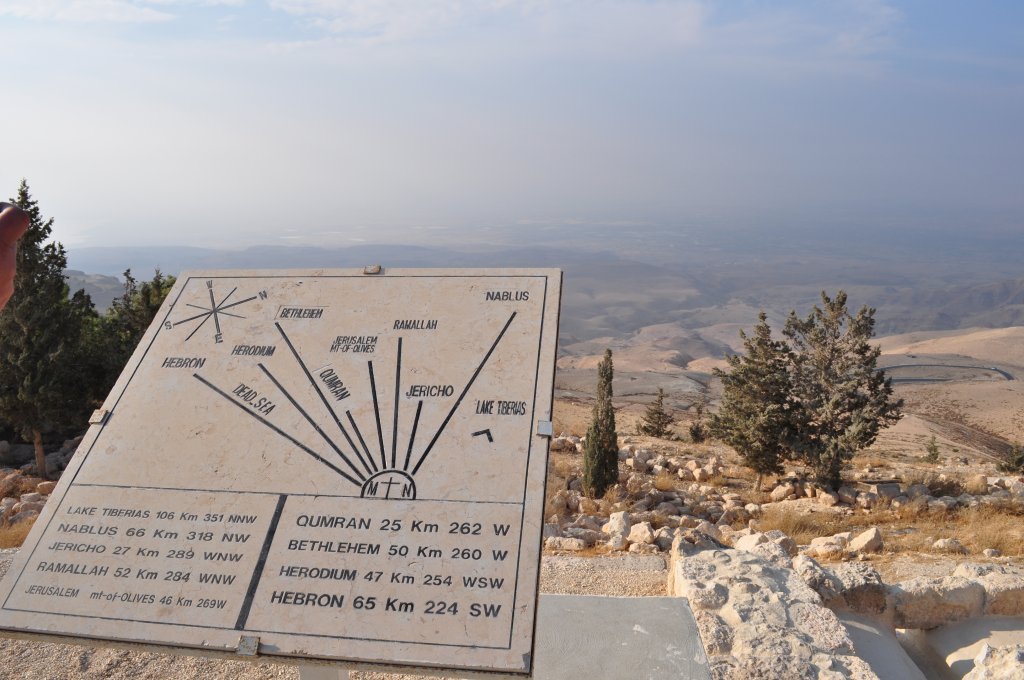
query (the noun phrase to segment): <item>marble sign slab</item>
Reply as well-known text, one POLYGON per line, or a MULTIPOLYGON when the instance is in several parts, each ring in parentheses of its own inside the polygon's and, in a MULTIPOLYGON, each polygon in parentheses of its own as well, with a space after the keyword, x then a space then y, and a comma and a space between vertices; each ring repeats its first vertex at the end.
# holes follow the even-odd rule
POLYGON ((530 673, 545 481, 561 280, 559 270, 500 270, 282 271, 216 271, 183 273, 92 425, 0 588, 0 628, 16 631, 227 651, 237 650, 241 636, 257 637, 259 654, 386 664, 530 673))

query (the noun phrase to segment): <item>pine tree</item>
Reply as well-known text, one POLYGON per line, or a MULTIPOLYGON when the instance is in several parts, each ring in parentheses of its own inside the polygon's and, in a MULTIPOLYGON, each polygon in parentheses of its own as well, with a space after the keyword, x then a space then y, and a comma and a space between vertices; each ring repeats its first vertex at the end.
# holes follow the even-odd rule
POLYGON ((152 280, 139 283, 132 274, 130 269, 124 272, 125 282, 123 294, 114 300, 102 320, 101 325, 108 341, 109 371, 106 388, 111 387, 151 324, 164 300, 175 283, 175 277, 165 275, 157 268, 152 280))
POLYGON ((66 266, 66 254, 61 243, 45 243, 51 234, 53 219, 44 220, 36 201, 31 197, 27 183, 23 180, 14 203, 29 215, 31 224, 19 243, 14 291, 8 305, 0 314, 0 416, 34 444, 37 473, 45 478, 47 474, 43 444, 43 433, 66 426, 82 418, 89 405, 83 397, 84 384, 80 367, 79 341, 84 317, 92 308, 92 303, 83 291, 70 300, 63 272, 66 266))
POLYGON ((612 396, 613 366, 611 349, 606 349, 603 360, 598 364, 598 376, 596 400, 594 405, 592 421, 588 429, 583 455, 583 491, 590 498, 601 498, 608 488, 617 482, 618 472, 618 447, 612 396))
POLYGON ((744 353, 727 357, 729 370, 715 369, 714 373, 724 383, 721 407, 711 415, 709 427, 712 436, 732 446, 741 456, 745 465, 758 474, 756 489, 760 490, 764 475, 782 473, 782 462, 789 438, 791 417, 790 402, 789 354, 785 343, 772 339, 766 315, 763 311, 751 338, 741 331, 744 353))
POLYGON ((693 404, 693 409, 695 413, 695 420, 691 422, 688 428, 688 432, 692 443, 697 444, 703 443, 706 439, 708 435, 708 429, 705 423, 704 418, 707 401, 705 395, 700 394, 693 404))
POLYGON ((841 481, 842 468, 856 452, 874 442, 880 429, 896 422, 901 414, 902 400, 893 398, 891 382, 876 365, 881 349, 869 342, 874 334, 874 309, 862 307, 855 316, 850 315, 846 308, 847 294, 841 290, 833 301, 822 291, 822 307, 816 306, 806 318, 800 319, 791 311, 784 330, 793 354, 792 364, 793 396, 796 404, 793 435, 791 445, 794 453, 813 469, 819 482, 837 487, 841 481))
POLYGON ((673 417, 665 410, 664 403, 664 392, 662 388, 659 388, 655 400, 648 407, 638 429, 641 434, 661 438, 666 437, 669 433, 669 428, 674 421, 673 417))

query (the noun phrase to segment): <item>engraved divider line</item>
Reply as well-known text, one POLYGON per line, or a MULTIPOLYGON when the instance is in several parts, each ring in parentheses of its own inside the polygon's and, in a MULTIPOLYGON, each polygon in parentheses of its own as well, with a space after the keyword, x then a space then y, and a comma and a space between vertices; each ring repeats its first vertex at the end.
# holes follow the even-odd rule
POLYGON ((398 341, 395 378, 394 415, 392 437, 391 464, 392 469, 397 469, 396 464, 396 457, 398 433, 399 409, 401 391, 400 387, 402 348, 403 339, 399 336, 398 341))
POLYGON ((266 426, 320 462, 336 472, 356 486, 361 488, 361 483, 325 459, 308 447, 265 419, 250 410, 225 392, 208 381, 197 373, 192 373, 194 377, 241 410, 266 426))
POLYGON ((513 311, 510 317, 485 355, 459 396, 452 408, 436 433, 426 448, 413 469, 412 474, 414 476, 431 451, 447 425, 461 404, 464 398, 515 318, 517 313, 513 311))
MULTIPOLYGON (((279 322, 275 322, 276 327, 310 383, 314 388, 325 407, 348 442, 355 454, 370 475, 377 471, 374 464, 372 471, 369 464, 363 458, 351 437, 346 429, 342 424, 335 412, 328 403, 326 398, 323 394, 308 368, 282 327, 279 322)), ((367 450, 367 455, 372 465, 373 462, 367 450)))
POLYGON ((374 471, 379 471, 377 467, 376 462, 371 454, 358 426, 354 419, 350 410, 346 411, 346 415, 356 435, 366 454, 368 459, 373 466, 374 471))
MULTIPOLYGON (((217 334, 221 335, 221 328, 219 323, 218 308, 214 295, 212 284, 209 289, 211 308, 211 312, 213 316, 217 334)), ((224 299, 221 303, 226 302, 229 297, 237 290, 237 285, 224 299)))
POLYGON ((287 495, 280 495, 258 559, 254 571, 235 625, 235 630, 243 630, 249 616, 253 600, 257 591, 285 504, 287 499, 287 495))
POLYGON ((382 468, 387 468, 387 463, 385 453, 379 407, 378 398, 372 361, 368 361, 368 370, 371 387, 372 397, 381 459, 382 468))
POLYGON ((363 474, 354 464, 326 434, 322 429, 298 403, 293 397, 267 368, 263 363, 256 364, 261 370, 285 396, 293 406, 306 420, 316 431, 321 437, 349 466, 358 478, 362 481, 366 479, 363 474))
POLYGON ((423 404, 423 400, 422 399, 418 401, 417 408, 411 432, 403 470, 407 472, 411 461, 411 457, 416 434, 423 404))

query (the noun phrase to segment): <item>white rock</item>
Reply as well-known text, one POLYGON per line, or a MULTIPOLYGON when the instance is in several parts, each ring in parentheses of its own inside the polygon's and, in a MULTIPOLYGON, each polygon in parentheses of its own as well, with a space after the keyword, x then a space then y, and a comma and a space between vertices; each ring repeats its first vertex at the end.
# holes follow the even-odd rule
POLYGON ((879 552, 883 546, 883 539, 880 530, 876 527, 872 527, 855 537, 848 543, 847 548, 852 551, 869 552, 879 552))
POLYGON ((872 492, 862 492, 857 495, 856 504, 860 507, 866 509, 871 509, 877 505, 879 499, 878 495, 872 492))
POLYGON ((919 578, 904 582, 894 589, 896 620, 897 627, 904 628, 930 629, 962 619, 976 617, 982 615, 985 598, 985 588, 980 583, 957 576, 951 576, 940 579, 919 578))
POLYGON ((841 502, 849 505, 853 505, 856 503, 857 493, 855 489, 849 486, 842 486, 838 489, 837 494, 841 502))
POLYGON ((550 537, 545 540, 545 548, 551 550, 578 551, 584 550, 587 546, 585 541, 577 538, 554 537, 550 537))
POLYGON ((935 541, 932 546, 933 549, 948 552, 952 552, 962 554, 967 554, 968 550, 961 542, 954 538, 943 538, 935 541))
POLYGON ((982 649, 974 659, 974 665, 970 672, 962 680, 1020 680, 1024 675, 1024 645, 1019 644, 1000 648, 993 648, 987 643, 983 643, 982 649))
POLYGON ((811 543, 805 551, 806 554, 817 557, 829 557, 845 552, 846 542, 835 537, 819 537, 811 540, 811 543))
POLYGON ((722 538, 722 534, 718 527, 706 521, 702 521, 693 529, 721 542, 722 538))
POLYGON ((827 507, 832 507, 838 505, 840 501, 838 494, 831 491, 819 489, 817 493, 817 499, 819 503, 827 507))
POLYGON ((734 544, 734 547, 739 550, 751 551, 755 547, 760 544, 769 542, 770 539, 763 533, 756 533, 744 536, 737 539, 734 544))
POLYGON ((649 522, 643 522, 632 526, 628 535, 628 539, 631 544, 650 544, 654 542, 654 532, 649 522))
POLYGON ((630 517, 627 511, 613 512, 609 517, 609 521, 602 526, 602 531, 613 536, 618 535, 628 535, 631 525, 630 517))
POLYGON ((625 550, 629 547, 629 542, 627 538, 619 533, 611 537, 606 544, 609 549, 614 551, 625 550))

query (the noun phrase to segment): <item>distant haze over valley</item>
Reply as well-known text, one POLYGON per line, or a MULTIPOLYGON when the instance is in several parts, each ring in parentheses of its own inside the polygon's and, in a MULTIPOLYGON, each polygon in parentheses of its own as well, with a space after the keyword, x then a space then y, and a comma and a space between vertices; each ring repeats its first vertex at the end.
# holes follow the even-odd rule
POLYGON ((389 267, 560 267, 565 275, 560 345, 564 354, 591 353, 590 341, 661 342, 669 364, 681 367, 700 357, 721 356, 736 343, 738 328, 751 326, 762 308, 777 328, 791 308, 803 314, 816 302, 820 291, 848 290, 852 308, 865 304, 877 307, 877 335, 933 330, 1024 325, 1024 272, 1019 265, 1020 236, 1005 231, 975 232, 898 231, 837 228, 834 232, 790 231, 783 237, 762 231, 708 230, 620 225, 586 226, 530 225, 508 230, 485 229, 472 232, 441 230, 389 234, 405 241, 338 248, 263 246, 232 251, 187 247, 83 247, 69 250, 71 288, 85 287, 101 308, 120 292, 121 283, 116 278, 129 266, 137 279, 150 279, 156 267, 172 275, 187 269, 240 268, 351 268, 376 263, 389 267))

